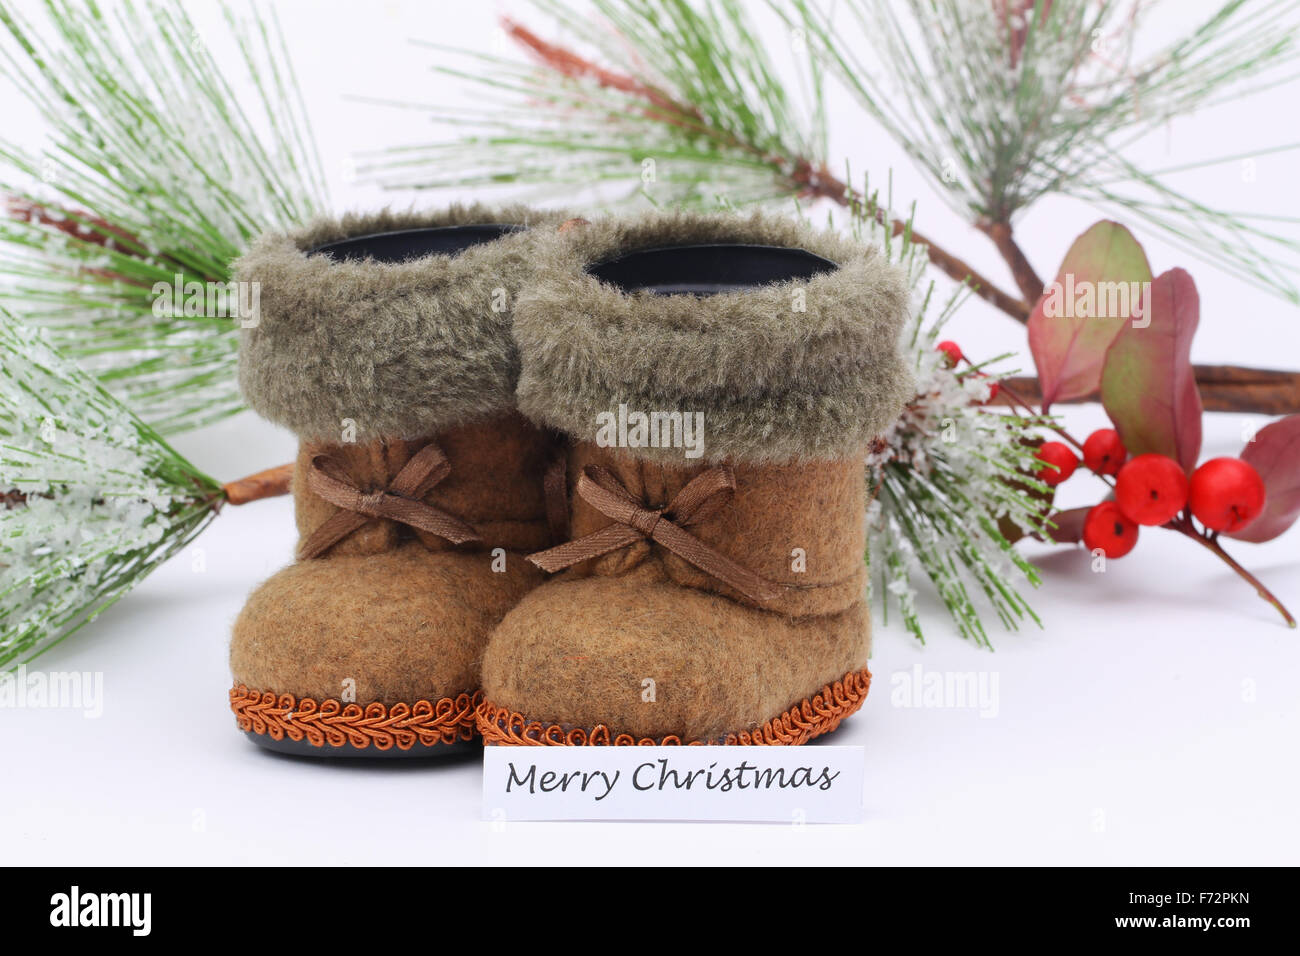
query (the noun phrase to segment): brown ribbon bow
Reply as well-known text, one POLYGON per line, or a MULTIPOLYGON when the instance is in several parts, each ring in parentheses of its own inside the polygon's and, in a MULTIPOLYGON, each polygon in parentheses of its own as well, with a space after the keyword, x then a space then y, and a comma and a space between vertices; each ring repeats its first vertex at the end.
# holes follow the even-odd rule
POLYGON ((313 457, 306 481, 309 489, 324 500, 342 509, 318 528, 299 548, 299 559, 315 558, 374 518, 390 519, 430 533, 456 544, 462 544, 481 540, 474 528, 458 518, 420 500, 450 473, 450 463, 438 445, 430 443, 408 460, 385 490, 366 492, 357 487, 343 462, 327 453, 313 457))
POLYGON ((712 517, 733 498, 736 488, 734 474, 730 467, 718 466, 701 473, 687 483, 665 508, 653 511, 634 498, 611 472, 601 466, 587 466, 579 477, 576 488, 577 494, 614 523, 581 538, 529 556, 528 560, 547 572, 554 573, 586 560, 600 556, 645 539, 653 540, 684 560, 760 604, 770 602, 783 592, 780 586, 741 566, 704 543, 683 528, 712 517))

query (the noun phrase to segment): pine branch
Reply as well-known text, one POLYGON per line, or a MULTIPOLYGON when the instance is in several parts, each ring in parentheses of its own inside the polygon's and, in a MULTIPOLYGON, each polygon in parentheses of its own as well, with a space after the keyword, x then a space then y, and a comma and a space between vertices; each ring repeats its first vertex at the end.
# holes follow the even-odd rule
MULTIPOLYGON (((1040 282, 1032 299, 1020 300, 1000 289, 990 280, 927 236, 914 230, 910 233, 914 242, 925 247, 929 262, 946 275, 960 283, 967 283, 976 295, 1017 321, 1027 322, 1031 307, 1026 302, 1036 302, 1043 290, 1040 282)), ((801 194, 830 199, 842 206, 850 207, 862 204, 862 196, 832 175, 824 167, 814 176, 809 178, 807 185, 801 187, 798 178, 791 183, 801 194)), ((894 235, 901 235, 905 228, 911 228, 910 224, 889 216, 886 210, 878 209, 875 214, 881 224, 889 227, 894 235)))
POLYGON ((1041 623, 1017 589, 1022 582, 1037 587, 1041 580, 1036 569, 1016 551, 1007 535, 1012 529, 1041 534, 1047 531, 1043 496, 1046 489, 1033 475, 1037 465, 1027 436, 1049 423, 1041 416, 996 413, 987 407, 992 394, 990 370, 1001 358, 958 370, 935 345, 945 325, 970 292, 958 289, 933 316, 934 284, 924 282, 925 250, 916 243, 908 222, 899 234, 880 222, 878 196, 869 192, 851 210, 853 232, 859 240, 875 244, 912 279, 914 315, 901 344, 914 363, 918 390, 890 431, 876 440, 866 462, 873 495, 868 517, 873 529, 870 558, 876 605, 884 620, 895 607, 908 631, 924 642, 924 631, 915 603, 918 583, 924 577, 947 608, 960 634, 982 646, 992 646, 982 618, 990 610, 1006 629, 1016 629, 1024 619, 1041 623))
POLYGON ((238 323, 218 313, 180 314, 156 306, 155 284, 212 289, 231 282, 230 262, 263 230, 300 224, 324 206, 323 176, 273 11, 245 19, 226 8, 226 31, 202 36, 178 0, 122 0, 102 9, 92 0, 64 0, 48 4, 39 22, 31 22, 8 4, 0 8, 0 71, 51 124, 51 146, 40 155, 0 139, 0 200, 9 199, 9 221, 0 223, 0 295, 27 323, 45 328, 61 351, 74 358, 162 432, 182 431, 226 417, 242 408, 234 375, 238 323), (252 81, 253 95, 238 97, 222 66, 233 57, 252 81))
MULTIPOLYGON (((1146 172, 1124 158, 1123 149, 1175 117, 1220 100, 1230 92, 1248 96, 1247 80, 1265 85, 1292 80, 1291 66, 1300 33, 1300 5, 1293 0, 1227 0, 1211 18, 1143 60, 1132 54, 1143 6, 1126 0, 904 0, 849 0, 835 10, 812 0, 795 0, 794 5, 769 3, 790 26, 805 30, 818 58, 934 181, 941 194, 970 222, 990 233, 1029 303, 1033 270, 1010 242, 1010 225, 1019 213, 1047 194, 1066 194, 1148 224, 1207 263, 1265 287, 1291 302, 1300 302, 1300 243, 1293 228, 1284 235, 1262 227, 1257 217, 1215 210, 1173 188, 1167 172, 1146 172)), ((1300 148, 1293 142, 1256 151, 1300 148)))
POLYGON ((206 527, 223 499, 221 487, 175 452, 156 432, 125 408, 93 378, 54 349, 43 332, 24 327, 0 309, 0 670, 28 662, 94 619, 206 527))

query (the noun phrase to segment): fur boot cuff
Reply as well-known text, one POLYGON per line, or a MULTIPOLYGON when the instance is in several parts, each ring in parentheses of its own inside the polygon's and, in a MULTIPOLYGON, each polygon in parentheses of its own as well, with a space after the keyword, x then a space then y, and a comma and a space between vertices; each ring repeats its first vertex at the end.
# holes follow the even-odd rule
POLYGON ((309 441, 336 441, 351 426, 359 443, 382 438, 414 439, 485 419, 512 407, 520 362, 509 332, 510 308, 531 271, 532 229, 553 228, 567 217, 519 206, 496 209, 475 205, 428 213, 385 212, 321 220, 293 234, 266 234, 236 265, 237 280, 259 284, 260 308, 256 325, 242 332, 239 378, 244 397, 257 412, 309 441), (487 240, 451 255, 434 245, 397 252, 336 246, 318 253, 313 251, 356 237, 421 229, 491 224, 516 228, 483 231, 487 240))
POLYGON ((517 304, 513 326, 523 359, 517 399, 524 414, 583 440, 608 445, 612 436, 634 456, 664 461, 693 457, 708 461, 735 460, 759 463, 843 458, 859 453, 894 420, 912 393, 912 376, 897 347, 910 296, 903 274, 872 247, 785 219, 762 215, 656 213, 633 219, 599 221, 543 237, 538 243, 536 279, 517 304), (663 432, 675 429, 677 413, 703 425, 701 448, 664 447, 663 432), (742 252, 740 264, 726 250, 694 249, 684 255, 665 252, 673 247, 721 244, 788 248, 805 251, 792 256, 772 249, 742 252), (646 445, 637 415, 658 416, 646 445), (650 250, 653 261, 630 254, 650 250))

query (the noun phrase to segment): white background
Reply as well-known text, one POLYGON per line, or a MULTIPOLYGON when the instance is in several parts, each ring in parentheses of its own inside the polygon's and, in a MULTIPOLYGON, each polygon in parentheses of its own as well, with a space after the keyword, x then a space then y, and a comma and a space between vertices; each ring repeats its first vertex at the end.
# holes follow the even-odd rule
MULTIPOLYGON (((91 626, 40 660, 41 669, 104 672, 104 714, 95 720, 70 711, 0 710, 0 815, 6 834, 0 859, 12 863, 557 863, 1300 863, 1300 826, 1295 809, 1300 698, 1300 637, 1218 560, 1174 534, 1148 529, 1134 553, 1098 577, 1081 550, 1030 549, 1046 580, 1032 600, 1045 628, 993 634, 995 653, 959 640, 939 607, 928 605, 924 648, 892 624, 877 624, 873 691, 866 705, 832 740, 868 748, 866 820, 856 827, 648 824, 488 824, 479 821, 479 763, 365 765, 301 761, 266 755, 238 734, 226 705, 228 628, 250 588, 289 560, 294 541, 288 500, 228 509, 199 541, 91 626), (894 678, 920 665, 924 673, 981 672, 998 681, 996 717, 966 708, 906 708, 891 701, 894 678)), ((494 19, 504 9, 549 36, 547 19, 518 4, 283 2, 277 5, 306 94, 338 209, 434 203, 451 197, 388 194, 347 180, 346 159, 357 150, 433 140, 442 135, 418 113, 366 105, 350 97, 402 98, 465 105, 466 93, 429 70, 441 54, 406 43, 416 38, 480 50, 504 49, 494 19)), ((1134 224, 1157 272, 1182 264, 1196 277, 1203 309, 1195 360, 1297 368, 1300 336, 1297 308, 1175 252, 1134 224)), ((989 244, 942 204, 904 155, 841 95, 832 104, 832 167, 845 156, 880 180, 892 168, 896 206, 918 201, 917 225, 1011 290, 1014 284, 989 244)), ((1297 141, 1297 84, 1174 123, 1133 152, 1134 160, 1156 167, 1297 141)), ((1253 183, 1234 164, 1181 176, 1175 182, 1218 207, 1298 214, 1295 153, 1259 157, 1253 183)), ((196 462, 223 481, 291 458, 292 438, 246 415, 175 442, 196 462)), ((1051 275, 1072 238, 1101 216, 1078 202, 1048 199, 1017 224, 1021 243, 1041 274, 1051 275)), ((1237 555, 1300 612, 1300 528, 1266 546, 1236 545, 1237 555)), ((974 301, 952 325, 952 335, 975 357, 1024 348, 1023 328, 974 301)), ((1243 429, 1264 419, 1209 415, 1203 457, 1239 452, 1243 429)), ((41 121, 1 86, 6 136, 39 144, 41 121)), ((1166 3, 1149 21, 1152 37, 1206 15, 1215 3, 1166 3)), ((1102 488, 1085 475, 1062 489, 1063 506, 1095 502, 1102 488)), ((1104 423, 1098 407, 1068 409, 1067 426, 1079 436, 1104 423)), ((772 47, 789 45, 772 24, 772 47)), ((201 23, 212 9, 195 4, 201 23)))

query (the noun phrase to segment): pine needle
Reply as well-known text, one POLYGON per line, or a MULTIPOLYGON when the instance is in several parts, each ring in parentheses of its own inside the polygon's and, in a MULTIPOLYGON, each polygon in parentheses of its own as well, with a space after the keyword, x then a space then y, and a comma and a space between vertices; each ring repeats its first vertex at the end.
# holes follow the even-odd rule
POLYGON ((205 528, 222 500, 221 486, 191 465, 79 366, 56 351, 45 332, 25 327, 0 309, 0 670, 25 664, 96 617, 205 528))
POLYGON ((122 0, 102 8, 92 0, 48 0, 37 23, 0 5, 0 70, 51 125, 48 147, 38 153, 0 139, 0 198, 9 197, 9 217, 0 227, 0 298, 28 324, 46 329, 56 347, 76 360, 162 433, 179 432, 221 419, 242 408, 235 377, 238 323, 217 315, 186 315, 155 307, 154 285, 227 284, 231 263, 259 231, 302 223, 324 207, 325 187, 311 132, 274 13, 239 17, 226 7, 225 33, 201 35, 178 0, 122 0), (254 93, 237 97, 226 64, 241 66, 254 93))
MULTIPOLYGON (((1168 171, 1146 171, 1122 157, 1127 146, 1163 128, 1169 119, 1294 78, 1300 6, 1295 0, 1228 0, 1207 20, 1140 60, 1132 54, 1142 18, 1153 4, 1126 0, 1007 0, 973 3, 962 0, 854 0, 838 4, 794 0, 794 4, 770 4, 791 25, 804 29, 818 59, 926 172, 956 211, 971 222, 1007 223, 1047 194, 1069 195, 1148 226, 1202 261, 1264 287, 1289 301, 1300 302, 1300 235, 1293 227, 1280 234, 1260 228, 1254 217, 1215 210, 1174 187, 1168 171)), ((1252 155, 1300 149, 1300 142, 1261 143, 1252 155)), ((1224 161, 1221 157, 1202 159, 1195 166, 1224 161)))
POLYGON ((970 292, 958 289, 933 313, 936 286, 925 278, 926 250, 911 240, 910 224, 898 237, 879 223, 877 197, 864 182, 865 203, 854 207, 853 230, 859 239, 879 245, 911 277, 914 309, 900 344, 913 361, 918 392, 889 431, 878 439, 868 458, 870 553, 875 609, 885 618, 896 607, 905 628, 924 643, 924 631, 916 600, 921 587, 927 583, 947 609, 960 635, 988 648, 992 645, 983 620, 990 611, 1006 629, 1017 629, 1025 618, 1040 623, 1019 589, 1041 584, 1039 573, 1008 541, 999 522, 1008 522, 1026 533, 1045 532, 1046 508, 1034 494, 1049 490, 1031 475, 1038 465, 1027 439, 1048 423, 1041 417, 1016 415, 986 407, 991 383, 1015 370, 995 371, 1006 356, 956 369, 936 347, 943 329, 970 292))
POLYGON ((595 0, 595 17, 553 0, 535 0, 535 5, 592 56, 585 58, 551 46, 520 25, 508 24, 514 39, 530 48, 538 67, 505 58, 458 51, 468 68, 440 67, 438 73, 475 85, 482 108, 469 112, 435 108, 432 119, 458 133, 458 140, 402 147, 361 156, 357 173, 392 189, 531 185, 536 196, 580 192, 593 201, 651 195, 657 203, 716 206, 722 199, 740 205, 784 200, 815 174, 825 150, 824 113, 816 107, 822 84, 811 74, 804 82, 809 102, 795 102, 783 77, 776 75, 743 6, 731 0, 696 5, 682 0, 595 0))

